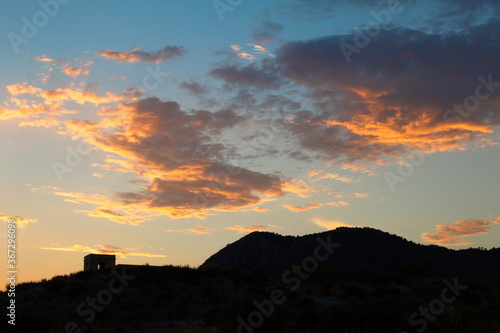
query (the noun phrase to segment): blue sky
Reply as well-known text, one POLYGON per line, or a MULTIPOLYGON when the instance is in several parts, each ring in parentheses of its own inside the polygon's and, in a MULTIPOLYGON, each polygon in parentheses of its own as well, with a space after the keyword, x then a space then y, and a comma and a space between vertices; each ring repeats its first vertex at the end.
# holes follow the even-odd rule
POLYGON ((21 280, 33 280, 80 270, 82 257, 89 252, 115 253, 120 263, 181 264, 196 266, 223 246, 256 229, 300 236, 341 226, 367 226, 398 234, 412 241, 458 248, 473 246, 492 247, 498 246, 499 151, 499 66, 498 4, 492 0, 477 2, 441 0, 437 2, 335 1, 105 1, 0 1, 0 88, 1 195, 0 218, 17 217, 21 280), (39 22, 36 34, 26 26, 39 22))

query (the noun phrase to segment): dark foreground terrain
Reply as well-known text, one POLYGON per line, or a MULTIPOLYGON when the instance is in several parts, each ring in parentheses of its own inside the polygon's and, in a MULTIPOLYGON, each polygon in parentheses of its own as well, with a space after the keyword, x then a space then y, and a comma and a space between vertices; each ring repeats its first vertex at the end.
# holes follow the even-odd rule
MULTIPOLYGON (((99 272, 80 272, 34 283, 26 283, 16 286, 16 330, 23 333, 68 332, 132 333, 187 332, 282 332, 286 333, 347 332, 359 333, 378 332, 434 332, 473 333, 500 332, 500 280, 496 273, 499 266, 498 249, 488 250, 473 249, 457 251, 419 245, 374 229, 354 229, 340 228, 330 232, 300 237, 283 236, 267 233, 253 233, 226 247, 199 268, 164 266, 118 266, 111 270, 99 272), (328 238, 337 245, 327 246, 328 238), (362 250, 371 252, 363 255, 362 250)), ((4 317, 1 326, 3 332, 13 331, 4 317)), ((6 294, 1 292, 1 308, 7 308, 6 294)))

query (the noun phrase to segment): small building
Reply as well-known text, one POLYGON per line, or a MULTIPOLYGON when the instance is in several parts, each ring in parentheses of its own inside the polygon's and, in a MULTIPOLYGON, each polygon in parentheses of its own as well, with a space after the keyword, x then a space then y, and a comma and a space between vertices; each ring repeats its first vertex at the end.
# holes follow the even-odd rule
POLYGON ((84 271, 100 271, 106 269, 115 267, 116 263, 116 255, 94 254, 89 254, 84 257, 84 271))

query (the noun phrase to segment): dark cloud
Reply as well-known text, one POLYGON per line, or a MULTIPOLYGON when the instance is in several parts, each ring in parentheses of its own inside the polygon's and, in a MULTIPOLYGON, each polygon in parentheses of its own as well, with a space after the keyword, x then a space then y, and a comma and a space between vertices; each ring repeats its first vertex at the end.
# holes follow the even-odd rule
POLYGON ((268 70, 263 68, 259 68, 252 64, 245 66, 227 65, 215 69, 210 72, 212 76, 223 80, 229 84, 236 85, 240 85, 255 86, 260 88, 277 89, 280 87, 280 81, 278 76, 268 70))
POLYGON ((216 139, 222 132, 245 122, 247 118, 227 109, 215 112, 201 110, 183 111, 177 103, 172 101, 165 102, 155 98, 148 98, 135 102, 123 103, 114 109, 105 109, 100 114, 103 118, 100 123, 74 121, 67 123, 73 134, 84 137, 95 146, 113 155, 103 167, 108 170, 119 172, 133 172, 148 182, 140 190, 133 192, 117 193, 117 206, 126 211, 128 207, 147 207, 152 213, 163 214, 173 217, 205 216, 208 210, 230 211, 259 204, 264 196, 278 196, 283 194, 279 177, 249 170, 226 162, 226 147, 216 139))
POLYGON ((281 32, 284 28, 284 26, 278 23, 270 21, 263 21, 261 25, 252 33, 252 37, 260 44, 266 44, 270 42, 275 39, 276 35, 281 32))
POLYGON ((314 107, 314 111, 293 113, 290 128, 295 135, 299 145, 310 151, 319 152, 321 159, 354 163, 357 159, 384 164, 384 159, 403 155, 406 150, 428 150, 433 144, 437 150, 453 150, 468 144, 474 139, 485 140, 492 127, 500 124, 499 108, 500 74, 500 48, 499 21, 493 20, 486 24, 474 27, 458 33, 430 34, 408 29, 394 28, 379 31, 378 35, 363 41, 358 34, 330 36, 314 40, 293 42, 284 45, 278 50, 276 59, 267 62, 265 72, 254 65, 242 68, 236 66, 213 70, 218 77, 230 84, 244 85, 264 91, 269 88, 269 82, 292 82, 303 91, 307 89, 304 95, 314 107), (476 94, 480 84, 479 93, 487 95, 472 112, 459 113, 453 106, 466 103, 468 97, 476 94), (341 46, 349 44, 359 51, 350 54, 350 64, 341 46))
POLYGON ((180 84, 181 87, 187 90, 193 94, 194 95, 204 95, 208 93, 209 91, 207 87, 199 83, 195 82, 187 83, 189 82, 184 82, 180 84))
POLYGON ((281 6, 288 14, 299 20, 310 21, 314 20, 332 18, 350 11, 360 11, 368 13, 371 11, 379 12, 387 8, 394 3, 400 3, 404 10, 396 20, 400 25, 408 25, 423 31, 453 31, 459 29, 465 29, 478 24, 484 23, 485 19, 498 17, 500 14, 500 3, 496 0, 480 0, 476 1, 466 0, 442 0, 438 1, 426 0, 421 1, 411 0, 374 0, 370 1, 360 0, 295 0, 287 4, 281 6))

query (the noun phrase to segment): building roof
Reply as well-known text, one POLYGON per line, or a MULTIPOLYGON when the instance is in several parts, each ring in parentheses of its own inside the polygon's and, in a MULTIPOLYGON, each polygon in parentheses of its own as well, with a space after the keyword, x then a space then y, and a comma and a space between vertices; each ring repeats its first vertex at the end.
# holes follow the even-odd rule
POLYGON ((84 258, 91 257, 107 257, 112 258, 110 257, 116 258, 116 256, 115 255, 103 254, 89 254, 84 257, 84 258))

